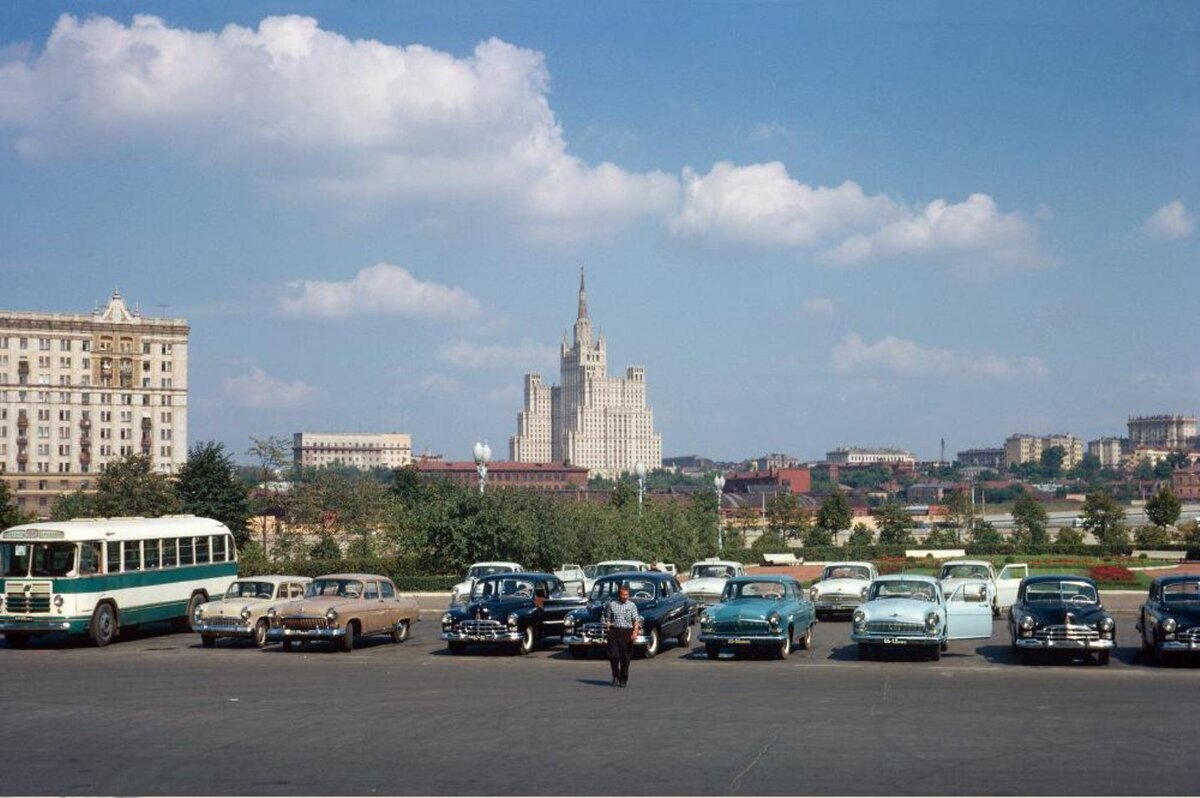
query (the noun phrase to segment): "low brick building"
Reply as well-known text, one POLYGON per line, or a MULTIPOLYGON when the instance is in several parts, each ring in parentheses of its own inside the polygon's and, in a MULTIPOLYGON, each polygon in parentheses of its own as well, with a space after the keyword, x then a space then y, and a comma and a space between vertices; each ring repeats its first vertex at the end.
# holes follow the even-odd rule
MULTIPOLYGON (((533 463, 502 461, 489 464, 487 478, 488 488, 519 487, 542 491, 574 491, 586 489, 588 480, 588 469, 559 462, 533 463)), ((438 477, 473 486, 478 484, 478 476, 475 463, 470 461, 446 461, 420 460, 414 464, 419 474, 430 477, 438 477)))

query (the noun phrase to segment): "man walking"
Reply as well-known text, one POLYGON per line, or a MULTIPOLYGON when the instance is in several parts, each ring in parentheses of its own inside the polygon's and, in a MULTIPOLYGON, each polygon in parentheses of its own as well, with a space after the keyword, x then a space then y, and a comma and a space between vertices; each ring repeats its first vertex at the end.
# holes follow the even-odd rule
POLYGON ((604 619, 608 636, 608 654, 613 678, 611 686, 623 688, 627 686, 633 641, 637 636, 640 625, 640 618, 636 604, 629 600, 629 586, 623 583, 618 590, 617 599, 609 602, 604 611, 604 619))

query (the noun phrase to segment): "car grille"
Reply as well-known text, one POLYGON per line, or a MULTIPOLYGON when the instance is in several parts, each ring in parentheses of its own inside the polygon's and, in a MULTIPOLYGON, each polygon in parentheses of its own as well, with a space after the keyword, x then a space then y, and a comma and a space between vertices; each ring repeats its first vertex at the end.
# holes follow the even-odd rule
POLYGON ((1035 638, 1050 641, 1089 641, 1098 640, 1101 634, 1095 629, 1090 627, 1077 625, 1051 625, 1035 631, 1035 638))
POLYGON ((245 623, 239 617, 224 616, 205 618, 203 623, 212 628, 231 629, 244 627, 245 623))
POLYGON ((721 594, 717 593, 691 592, 686 595, 694 601, 706 605, 719 603, 721 594))
POLYGON ((911 634, 924 634, 926 630, 925 624, 899 621, 868 621, 866 627, 866 631, 870 633, 911 634))
POLYGON ((327 624, 325 618, 301 617, 286 617, 282 619, 282 626, 286 629, 300 631, 311 631, 325 628, 327 624))
POLYGON ((455 630, 466 635, 493 634, 503 631, 505 627, 499 622, 494 620, 476 619, 468 619, 460 622, 455 630))
POLYGON ((861 603, 862 599, 860 594, 831 593, 820 593, 816 600, 820 602, 839 603, 861 603))
POLYGON ((747 619, 740 619, 742 620, 722 622, 717 623, 715 631, 717 634, 730 635, 762 635, 769 634, 769 629, 767 621, 747 619))
POLYGON ((1190 629, 1179 632, 1178 637, 1181 641, 1190 644, 1200 644, 1200 626, 1197 626, 1190 629))
POLYGON ((9 582, 5 599, 5 610, 10 613, 18 614, 49 613, 51 600, 51 583, 15 583, 9 582), (28 586, 30 592, 25 592, 28 586))
POLYGON ((578 630, 579 635, 587 640, 598 641, 606 640, 606 633, 602 623, 594 622, 583 624, 578 630))

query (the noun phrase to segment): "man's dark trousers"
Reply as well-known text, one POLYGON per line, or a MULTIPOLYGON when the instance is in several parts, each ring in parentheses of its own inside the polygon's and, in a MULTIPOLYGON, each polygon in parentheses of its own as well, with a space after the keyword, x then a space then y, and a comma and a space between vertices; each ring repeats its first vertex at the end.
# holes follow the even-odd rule
POLYGON ((624 684, 628 680, 632 646, 632 629, 614 628, 609 629, 608 652, 613 678, 624 684))

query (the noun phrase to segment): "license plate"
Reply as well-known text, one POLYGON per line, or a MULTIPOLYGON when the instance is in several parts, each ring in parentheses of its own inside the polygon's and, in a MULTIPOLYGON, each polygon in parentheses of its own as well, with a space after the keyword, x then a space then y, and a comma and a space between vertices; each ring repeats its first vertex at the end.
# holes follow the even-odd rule
POLYGON ((728 645, 750 645, 751 641, 747 639, 736 638, 738 639, 732 639, 728 641, 728 645))
POLYGON ((885 637, 882 642, 887 645, 908 645, 908 640, 904 638, 892 637, 885 637))

